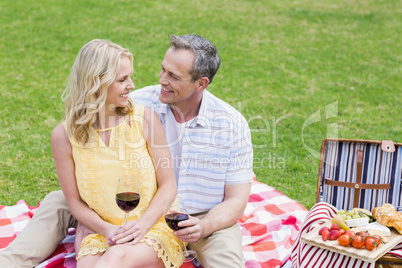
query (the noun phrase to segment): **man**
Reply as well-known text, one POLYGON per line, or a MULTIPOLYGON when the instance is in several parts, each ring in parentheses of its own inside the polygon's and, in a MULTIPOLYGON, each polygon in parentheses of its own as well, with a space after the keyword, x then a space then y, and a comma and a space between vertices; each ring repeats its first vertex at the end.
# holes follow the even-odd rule
MULTIPOLYGON (((252 148, 249 127, 243 116, 232 107, 214 96, 206 90, 220 66, 220 59, 213 44, 200 36, 194 35, 176 36, 172 35, 170 39, 171 44, 161 64, 160 85, 143 88, 129 93, 135 103, 151 107, 159 116, 164 127, 174 163, 175 174, 178 185, 178 194, 184 197, 188 211, 193 216, 188 220, 181 223, 184 228, 173 233, 180 239, 189 243, 189 248, 197 252, 197 260, 205 267, 244 267, 242 257, 240 229, 236 222, 243 213, 248 200, 252 175, 252 148)), ((0 253, 0 267, 33 267, 49 256, 66 234, 68 227, 74 226, 75 222, 69 211, 61 191, 50 193, 44 200, 33 218, 9 247, 0 253)), ((77 233, 78 241, 86 232, 85 227, 79 226, 77 233)))

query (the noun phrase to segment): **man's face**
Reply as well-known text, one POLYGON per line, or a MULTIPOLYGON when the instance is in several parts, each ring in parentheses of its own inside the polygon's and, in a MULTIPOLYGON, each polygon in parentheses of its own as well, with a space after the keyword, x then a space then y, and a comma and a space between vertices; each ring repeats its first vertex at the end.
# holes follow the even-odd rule
POLYGON ((189 72, 193 65, 194 59, 195 58, 191 51, 183 50, 176 50, 172 48, 169 48, 166 53, 164 59, 161 64, 160 78, 159 82, 162 88, 159 98, 162 103, 173 105, 180 109, 184 109, 193 105, 198 105, 199 99, 197 96, 199 92, 196 91, 196 85, 197 81, 192 82, 192 78, 189 72))

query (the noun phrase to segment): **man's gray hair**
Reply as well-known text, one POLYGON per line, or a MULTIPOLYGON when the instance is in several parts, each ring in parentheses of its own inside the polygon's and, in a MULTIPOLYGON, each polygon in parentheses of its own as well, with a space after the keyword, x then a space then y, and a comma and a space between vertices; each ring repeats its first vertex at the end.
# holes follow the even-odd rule
POLYGON ((180 35, 182 36, 170 35, 170 41, 171 47, 176 50, 182 49, 191 51, 195 57, 192 69, 190 70, 190 74, 192 77, 192 82, 193 82, 202 77, 207 77, 209 80, 209 85, 213 79, 220 66, 221 61, 216 48, 210 41, 200 36, 196 35, 180 35))

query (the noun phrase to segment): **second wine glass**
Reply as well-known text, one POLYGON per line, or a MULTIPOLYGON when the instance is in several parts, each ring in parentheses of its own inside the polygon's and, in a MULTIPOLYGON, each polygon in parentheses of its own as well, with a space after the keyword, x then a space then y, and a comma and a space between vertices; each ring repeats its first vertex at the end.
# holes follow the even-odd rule
POLYGON ((122 209, 125 213, 125 224, 127 224, 129 212, 135 209, 138 205, 140 201, 140 187, 138 179, 134 177, 123 177, 119 179, 117 188, 116 193, 116 202, 120 209, 122 209))
MULTIPOLYGON (((184 203, 184 198, 178 197, 176 202, 175 200, 171 206, 171 200, 176 198, 172 197, 171 199, 164 202, 164 210, 165 220, 167 224, 172 230, 176 231, 185 228, 183 227, 179 227, 178 224, 179 222, 190 219, 188 214, 184 203)), ((187 250, 187 248, 182 240, 183 248, 184 262, 189 262, 195 259, 197 255, 195 251, 191 250, 187 250)))

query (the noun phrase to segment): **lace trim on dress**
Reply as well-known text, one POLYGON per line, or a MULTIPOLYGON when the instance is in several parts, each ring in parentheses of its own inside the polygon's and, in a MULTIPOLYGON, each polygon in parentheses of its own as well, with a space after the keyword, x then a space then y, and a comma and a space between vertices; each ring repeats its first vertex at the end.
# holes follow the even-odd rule
POLYGON ((76 260, 78 260, 82 257, 90 254, 95 255, 100 252, 105 252, 109 247, 109 246, 105 237, 99 234, 91 234, 87 236, 86 236, 81 243, 81 248, 77 255, 76 260))
POLYGON ((183 254, 182 244, 180 240, 176 237, 171 234, 172 230, 167 227, 163 215, 154 226, 151 230, 148 231, 143 240, 150 246, 152 246, 155 252, 157 252, 158 257, 161 258, 165 265, 165 267, 181 267, 184 259, 183 254), (170 236, 174 239, 169 239, 170 236), (162 227, 165 226, 165 228, 162 227))
MULTIPOLYGON (((166 268, 180 268, 183 262, 183 258, 178 258, 172 259, 171 257, 175 255, 169 254, 164 250, 174 251, 172 250, 176 245, 177 248, 177 243, 168 243, 172 245, 170 245, 163 248, 161 245, 163 245, 162 241, 156 237, 150 237, 146 236, 143 241, 148 245, 152 247, 153 247, 154 251, 157 252, 157 256, 162 260, 166 268)), ((174 250, 175 251, 177 252, 178 248, 177 250, 174 250)))

